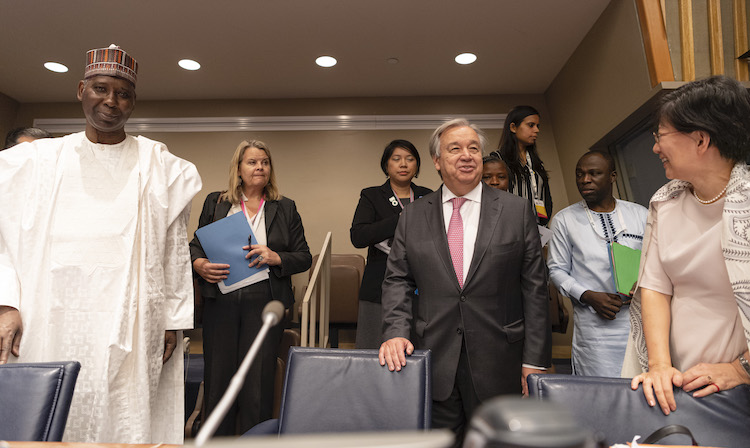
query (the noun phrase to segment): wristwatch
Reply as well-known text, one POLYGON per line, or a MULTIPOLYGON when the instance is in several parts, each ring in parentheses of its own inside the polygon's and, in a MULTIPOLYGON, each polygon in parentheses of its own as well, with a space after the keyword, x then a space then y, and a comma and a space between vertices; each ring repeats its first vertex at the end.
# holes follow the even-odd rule
POLYGON ((749 377, 750 375, 750 364, 746 358, 745 358, 743 353, 739 357, 740 364, 748 375, 749 377))

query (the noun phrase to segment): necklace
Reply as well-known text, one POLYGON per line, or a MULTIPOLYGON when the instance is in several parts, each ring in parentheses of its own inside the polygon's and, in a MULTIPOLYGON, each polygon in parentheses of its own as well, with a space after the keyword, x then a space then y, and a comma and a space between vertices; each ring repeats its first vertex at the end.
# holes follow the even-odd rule
POLYGON ((727 183, 717 196, 709 200, 702 200, 697 194, 694 188, 693 189, 693 194, 697 201, 705 205, 711 204, 717 201, 723 196, 726 191, 728 187, 728 183, 727 183))

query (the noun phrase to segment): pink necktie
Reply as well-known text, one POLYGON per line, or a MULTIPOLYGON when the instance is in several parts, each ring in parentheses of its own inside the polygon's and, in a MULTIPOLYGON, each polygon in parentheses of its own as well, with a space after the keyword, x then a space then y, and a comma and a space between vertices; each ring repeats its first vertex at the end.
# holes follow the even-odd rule
POLYGON ((460 209, 467 199, 465 198, 457 197, 450 199, 453 205, 453 209, 448 228, 447 237, 451 256, 457 279, 461 288, 463 288, 463 283, 464 279, 463 272, 463 222, 460 213, 460 209))

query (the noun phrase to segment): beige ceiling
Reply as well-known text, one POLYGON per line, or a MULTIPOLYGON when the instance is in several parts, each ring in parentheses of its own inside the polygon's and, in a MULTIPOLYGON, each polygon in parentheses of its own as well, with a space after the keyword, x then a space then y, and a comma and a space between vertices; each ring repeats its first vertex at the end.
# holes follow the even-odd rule
POLYGON ((74 86, 81 76, 86 50, 116 43, 134 56, 139 63, 138 100, 349 97, 543 93, 604 9, 610 0, 216 0, 125 0, 121 1, 47 0, 0 0, 0 91, 20 102, 74 101, 74 86), (458 66, 452 59, 460 52, 474 52, 479 60, 470 66, 458 66), (324 54, 336 57, 340 63, 329 70, 315 66, 314 59, 324 54), (195 73, 177 67, 177 60, 191 57, 204 67, 195 73), (67 74, 52 74, 41 65, 50 60, 70 66, 67 74), (388 58, 398 58, 398 64, 387 63, 388 58))

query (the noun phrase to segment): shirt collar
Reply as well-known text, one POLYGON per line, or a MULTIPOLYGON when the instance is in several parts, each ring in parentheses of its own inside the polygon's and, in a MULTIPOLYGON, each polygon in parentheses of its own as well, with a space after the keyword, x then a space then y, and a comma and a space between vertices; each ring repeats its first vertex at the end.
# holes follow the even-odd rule
MULTIPOLYGON (((474 202, 481 203, 483 183, 481 180, 476 187, 468 193, 462 197, 474 202)), ((453 198, 459 197, 452 192, 443 184, 441 188, 442 192, 442 203, 449 201, 453 198)))
POLYGON ((597 212, 590 209, 587 204, 585 200, 580 201, 580 203, 583 208, 588 210, 594 213, 603 214, 612 214, 616 212, 617 211, 620 200, 616 198, 614 198, 615 202, 615 206, 612 211, 608 212, 597 212))

